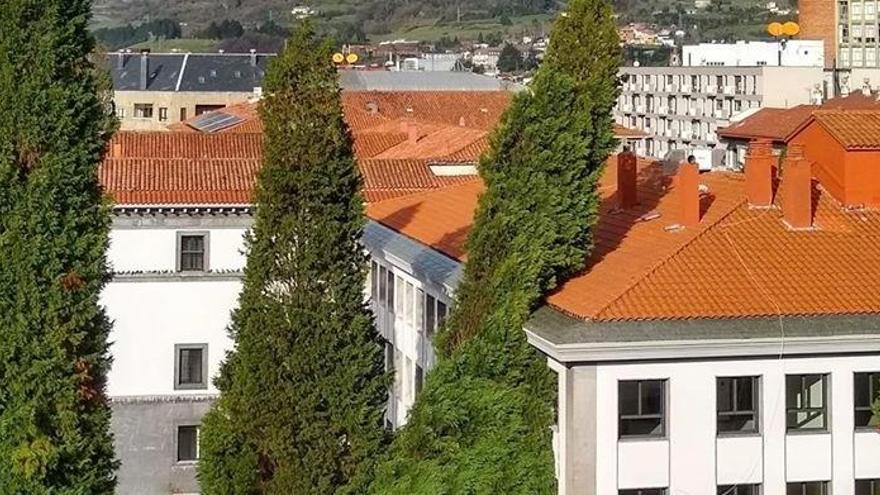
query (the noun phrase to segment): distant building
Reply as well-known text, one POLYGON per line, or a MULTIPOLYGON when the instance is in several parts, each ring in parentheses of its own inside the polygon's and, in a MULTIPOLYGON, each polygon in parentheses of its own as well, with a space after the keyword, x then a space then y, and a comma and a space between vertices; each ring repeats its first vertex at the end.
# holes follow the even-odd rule
POLYGON ((698 67, 625 67, 620 70, 624 84, 613 114, 618 124, 647 133, 646 138, 638 142, 635 152, 640 155, 664 159, 670 152, 686 154, 698 151, 703 155, 702 162, 711 161, 713 167, 724 166, 726 154, 718 145, 717 129, 728 125, 737 114, 767 106, 783 108, 810 103, 824 96, 825 76, 822 67, 769 67, 702 66, 698 67))
POLYGON ((497 72, 497 63, 502 49, 498 47, 488 47, 486 48, 481 48, 477 49, 472 53, 471 58, 473 65, 483 67, 487 73, 493 73, 497 72))
POLYGON ((825 45, 826 67, 849 68, 867 67, 874 68, 880 67, 880 34, 877 29, 880 19, 877 0, 799 0, 798 5, 799 9, 800 39, 821 39, 825 45))
POLYGON ((682 56, 681 61, 683 66, 783 66, 806 67, 824 67, 824 49, 823 42, 819 40, 790 40, 784 43, 778 42, 741 41, 734 43, 705 43, 682 46, 682 56))

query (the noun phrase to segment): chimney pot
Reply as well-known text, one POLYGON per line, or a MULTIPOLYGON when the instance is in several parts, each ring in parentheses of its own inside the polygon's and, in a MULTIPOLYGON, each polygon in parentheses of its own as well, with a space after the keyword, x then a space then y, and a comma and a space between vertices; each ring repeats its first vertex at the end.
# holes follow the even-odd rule
POLYGON ((464 116, 461 116, 459 119, 459 126, 462 127, 466 127, 466 120, 464 116))
POLYGON ((635 154, 628 150, 626 150, 618 154, 617 161, 617 188, 620 208, 625 209, 633 207, 638 204, 637 191, 637 159, 635 154))
POLYGON ((763 208, 770 207, 773 201, 773 170, 776 160, 772 150, 772 144, 770 140, 761 139, 752 141, 749 146, 746 157, 745 168, 747 196, 750 206, 763 208))
POLYGON ((370 115, 376 115, 378 112, 378 103, 377 103, 373 101, 369 101, 367 104, 367 110, 370 115))
POLYGON ((786 157, 783 163, 783 175, 782 179, 784 186, 783 193, 783 215, 785 223, 792 229, 808 229, 812 227, 813 214, 812 193, 812 174, 811 163, 803 157, 803 146, 798 144, 790 144, 787 149, 786 157))
POLYGON ((252 48, 251 50, 250 48, 250 63, 251 67, 257 67, 257 57, 256 50, 252 48))
POLYGON ((685 227, 690 227, 697 226, 700 221, 700 198, 699 169, 697 163, 689 163, 685 162, 680 165, 676 179, 676 187, 679 201, 680 213, 680 224, 685 227))

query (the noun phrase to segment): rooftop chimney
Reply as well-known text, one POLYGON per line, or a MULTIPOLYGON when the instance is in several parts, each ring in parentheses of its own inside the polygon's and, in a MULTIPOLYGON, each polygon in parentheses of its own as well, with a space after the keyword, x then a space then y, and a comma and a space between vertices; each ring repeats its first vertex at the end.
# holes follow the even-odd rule
POLYGON ((251 67, 257 67, 257 58, 256 49, 251 48, 253 49, 250 49, 250 63, 251 67))
POLYGON ((466 120, 464 116, 461 116, 459 119, 459 126, 462 127, 466 127, 466 120))
POLYGON ((124 50, 120 49, 117 55, 117 70, 122 71, 124 68, 126 60, 126 55, 124 50))
POLYGON ((790 144, 787 149, 786 156, 782 166, 783 174, 783 215, 785 223, 792 229, 811 229, 813 216, 812 205, 812 172, 811 163, 803 157, 803 145, 797 144, 790 144))
POLYGON ((635 154, 627 149, 617 155, 617 189, 620 208, 625 209, 633 207, 638 204, 637 191, 637 160, 635 154))
POLYGON ((413 144, 417 143, 419 139, 419 131, 417 125, 414 121, 407 119, 402 121, 401 128, 402 132, 406 134, 408 143, 413 144))
POLYGON ((139 88, 142 90, 146 90, 148 86, 149 72, 150 74, 149 65, 149 56, 150 52, 148 48, 141 51, 141 62, 140 69, 139 88))
POLYGON ((680 224, 685 227, 690 227, 697 226, 700 221, 700 197, 699 174, 698 164, 685 162, 681 164, 678 171, 676 179, 676 187, 679 201, 680 215, 680 224))
POLYGON ((773 154, 771 141, 766 139, 757 139, 750 142, 746 157, 745 168, 747 196, 751 207, 766 208, 771 206, 773 201, 773 169, 777 159, 773 154))
POLYGON ((378 103, 374 101, 369 101, 366 106, 367 110, 370 115, 374 115, 378 114, 378 103))
POLYGON ((870 97, 872 92, 871 90, 870 79, 866 78, 863 80, 862 91, 863 95, 866 96, 870 97))

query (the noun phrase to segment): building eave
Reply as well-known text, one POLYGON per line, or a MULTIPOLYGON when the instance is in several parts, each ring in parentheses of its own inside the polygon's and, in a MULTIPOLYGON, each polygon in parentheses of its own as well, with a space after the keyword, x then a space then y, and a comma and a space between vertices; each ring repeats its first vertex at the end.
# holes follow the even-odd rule
POLYGON ((545 307, 538 310, 526 324, 525 329, 529 343, 559 363, 609 362, 618 361, 747 358, 762 356, 786 356, 880 352, 880 315, 848 315, 832 316, 678 320, 668 321, 592 322, 575 319, 549 307, 545 307))

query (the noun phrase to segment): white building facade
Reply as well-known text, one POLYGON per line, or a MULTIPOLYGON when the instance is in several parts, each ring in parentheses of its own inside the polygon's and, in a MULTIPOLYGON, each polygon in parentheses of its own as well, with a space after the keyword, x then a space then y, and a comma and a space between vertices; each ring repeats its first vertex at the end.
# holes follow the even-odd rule
POLYGON ((678 151, 685 155, 690 154, 709 153, 713 167, 722 167, 725 154, 718 146, 717 128, 728 126, 734 116, 766 106, 784 108, 821 101, 825 92, 824 74, 822 67, 748 67, 704 66, 700 67, 625 67, 621 69, 622 87, 614 112, 615 119, 618 124, 644 132, 647 136, 639 142, 633 151, 642 156, 664 159, 671 152, 678 151))
MULTIPOLYGON (((548 355, 548 365, 558 373, 559 411, 558 469, 560 494, 666 495, 675 493, 788 495, 795 494, 874 494, 880 485, 880 434, 870 423, 870 402, 880 389, 880 341, 877 318, 841 319, 835 335, 816 336, 818 328, 838 325, 833 321, 785 321, 757 321, 751 329, 736 323, 707 322, 706 327, 672 331, 672 326, 657 324, 637 339, 599 342, 596 338, 606 330, 584 322, 574 323, 579 340, 566 340, 550 329, 566 318, 544 307, 527 327, 530 342, 548 355), (725 326, 736 327, 753 338, 724 338, 725 326), (784 338, 780 325, 790 325, 784 338)), ((612 326, 618 335, 634 335, 621 324, 612 326)))
POLYGON ((783 42, 739 41, 735 43, 704 43, 683 46, 681 60, 682 66, 727 66, 748 67, 771 66, 806 67, 824 67, 825 62, 824 51, 824 45, 822 40, 790 40, 783 42))

